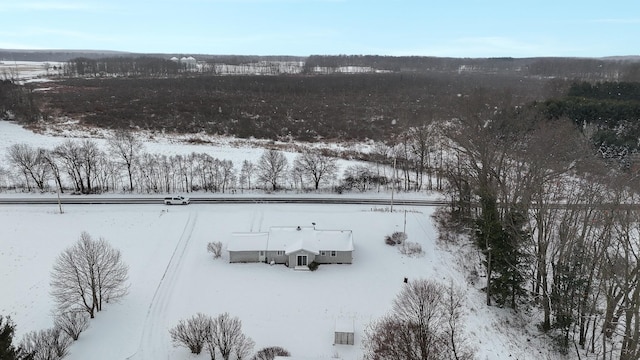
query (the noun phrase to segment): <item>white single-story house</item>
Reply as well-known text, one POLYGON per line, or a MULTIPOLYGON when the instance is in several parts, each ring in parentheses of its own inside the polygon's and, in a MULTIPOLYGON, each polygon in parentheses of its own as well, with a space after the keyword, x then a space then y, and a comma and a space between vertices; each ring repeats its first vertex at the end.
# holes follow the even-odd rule
POLYGON ((268 232, 243 232, 233 233, 227 245, 227 249, 231 263, 244 262, 260 262, 282 264, 292 267, 305 268, 314 261, 319 264, 351 264, 354 247, 352 230, 321 230, 314 227, 299 227, 271 227, 268 232))

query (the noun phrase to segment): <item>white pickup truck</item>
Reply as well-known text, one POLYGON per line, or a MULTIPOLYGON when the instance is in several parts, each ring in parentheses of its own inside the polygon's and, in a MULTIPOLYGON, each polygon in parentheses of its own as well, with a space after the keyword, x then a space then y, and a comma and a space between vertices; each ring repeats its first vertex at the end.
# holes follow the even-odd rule
POLYGON ((170 197, 165 197, 164 200, 164 204, 167 205, 187 205, 190 203, 190 199, 188 197, 178 196, 174 196, 170 197))

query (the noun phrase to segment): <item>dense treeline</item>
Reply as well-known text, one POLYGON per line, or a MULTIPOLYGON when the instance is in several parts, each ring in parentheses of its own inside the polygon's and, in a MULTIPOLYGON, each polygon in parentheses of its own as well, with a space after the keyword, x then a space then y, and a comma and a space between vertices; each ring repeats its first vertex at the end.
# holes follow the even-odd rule
POLYGON ((9 80, 0 80, 0 119, 13 119, 24 122, 31 122, 39 120, 41 117, 40 109, 38 105, 38 101, 34 98, 32 88, 20 86, 9 80))
POLYGON ((52 61, 57 62, 64 62, 74 58, 81 57, 96 59, 100 58, 116 56, 128 56, 129 53, 113 51, 101 51, 67 50, 12 50, 0 49, 0 61, 27 61, 48 62, 52 61))
POLYGON ((589 137, 605 158, 614 159, 619 161, 626 166, 630 166, 630 156, 637 154, 640 147, 638 140, 640 136, 640 83, 620 82, 588 83, 573 83, 566 96, 545 102, 542 110, 548 118, 569 118, 582 127, 582 131, 589 137))
POLYGON ((449 213, 462 227, 468 229, 481 255, 481 265, 470 272, 483 276, 475 278, 483 283, 487 303, 519 309, 533 305, 540 309, 539 328, 556 342, 562 352, 576 352, 579 358, 636 359, 640 356, 640 274, 638 188, 633 175, 613 170, 605 164, 573 120, 567 117, 547 119, 535 107, 515 108, 477 98, 460 108, 460 116, 445 127, 444 136, 452 153, 444 159, 452 203, 449 213))
POLYGON ((311 191, 349 191, 388 190, 392 187, 405 191, 419 191, 425 189, 442 189, 442 148, 432 144, 437 132, 432 125, 413 129, 402 136, 401 141, 392 147, 381 142, 375 144, 370 154, 359 154, 326 149, 314 149, 298 146, 294 150, 298 153, 293 161, 287 160, 281 151, 274 149, 265 150, 263 156, 256 161, 246 160, 236 164, 228 160, 221 160, 204 153, 193 153, 185 155, 170 155, 146 153, 140 140, 131 132, 117 131, 108 139, 105 147, 90 139, 65 141, 53 149, 37 148, 19 143, 9 146, 6 160, 7 168, 0 166, 0 189, 9 188, 21 191, 69 191, 80 194, 111 192, 165 193, 201 191, 210 192, 230 192, 247 189, 311 191), (370 161, 339 169, 336 164, 338 158, 355 158, 370 161))
MULTIPOLYGON (((243 74, 249 74, 252 67, 259 64, 277 67, 279 63, 291 62, 302 66, 300 71, 307 74, 337 73, 342 68, 361 68, 371 72, 419 73, 426 74, 437 72, 441 73, 456 74, 465 72, 508 75, 522 77, 536 77, 574 79, 594 81, 636 81, 640 80, 640 62, 635 59, 539 58, 454 58, 409 56, 403 57, 368 55, 341 55, 333 56, 313 55, 307 58, 287 56, 243 56, 231 55, 227 56, 197 55, 199 61, 198 72, 212 74, 217 73, 215 65, 238 66, 247 66, 247 71, 243 74)), ((106 57, 79 56, 68 60, 65 75, 70 76, 163 76, 174 75, 180 70, 194 71, 177 62, 170 64, 169 55, 152 54, 154 55, 121 55, 106 57)), ((280 72, 275 71, 267 74, 279 76, 280 72)))
POLYGON ((95 76, 114 76, 137 77, 163 77, 174 76, 184 69, 178 62, 160 58, 144 56, 146 57, 115 57, 95 59, 85 58, 81 57, 72 59, 65 64, 64 69, 65 76, 78 77, 95 76))
POLYGON ((344 74, 321 76, 213 76, 181 77, 169 79, 126 78, 70 79, 55 83, 56 89, 36 94, 47 116, 64 115, 79 119, 88 125, 110 128, 137 128, 184 133, 203 132, 243 137, 295 140, 338 139, 367 139, 386 140, 405 131, 409 126, 417 126, 433 119, 455 117, 460 99, 476 91, 479 85, 497 97, 510 99, 514 106, 538 99, 543 100, 546 94, 554 90, 546 81, 535 79, 524 81, 518 78, 477 74, 464 74, 453 77, 441 74, 425 75, 394 74, 362 74, 357 76, 344 74))
POLYGON ((350 66, 370 67, 374 69, 401 72, 427 73, 438 72, 454 73, 463 72, 472 72, 496 74, 509 74, 521 76, 558 77, 568 79, 597 80, 622 80, 635 81, 640 80, 639 74, 640 64, 636 59, 609 59, 565 58, 453 58, 412 56, 402 57, 367 55, 346 55, 330 56, 312 55, 305 61, 305 72, 312 73, 316 67, 327 68, 334 68, 350 66))

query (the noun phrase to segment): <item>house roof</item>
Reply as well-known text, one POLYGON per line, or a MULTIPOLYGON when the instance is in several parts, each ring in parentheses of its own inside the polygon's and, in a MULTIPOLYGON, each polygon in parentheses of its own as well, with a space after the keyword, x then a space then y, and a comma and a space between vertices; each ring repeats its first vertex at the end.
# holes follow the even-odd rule
POLYGON ((228 251, 257 251, 261 250, 274 251, 284 251, 287 255, 295 252, 304 250, 317 254, 321 251, 350 251, 354 250, 353 239, 351 230, 322 230, 311 227, 271 227, 268 232, 254 233, 233 233, 230 241, 227 247, 228 251))
POLYGON ((256 233, 247 232, 243 233, 233 233, 231 241, 227 245, 227 251, 254 251, 263 250, 267 248, 268 238, 268 232, 258 232, 256 233))
POLYGON ((335 331, 336 332, 350 333, 354 333, 354 321, 350 319, 347 319, 341 318, 336 320, 335 331))

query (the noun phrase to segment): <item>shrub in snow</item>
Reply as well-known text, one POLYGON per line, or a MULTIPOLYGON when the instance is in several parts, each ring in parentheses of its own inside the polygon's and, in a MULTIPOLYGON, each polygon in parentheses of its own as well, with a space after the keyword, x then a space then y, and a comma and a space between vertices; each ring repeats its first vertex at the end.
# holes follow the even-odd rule
POLYGON ((89 322, 89 316, 86 312, 81 309, 77 308, 69 311, 64 312, 55 316, 54 323, 55 327, 60 329, 64 332, 71 338, 75 341, 77 340, 82 332, 88 328, 89 322))
POLYGON ((403 243, 407 238, 407 234, 403 232, 395 232, 391 235, 391 239, 393 239, 398 245, 403 243))
POLYGON ((399 250, 401 254, 409 256, 419 256, 423 254, 423 251, 421 245, 417 243, 413 242, 408 242, 408 241, 403 243, 399 246, 399 250))
POLYGON ((220 258, 222 253, 222 243, 218 241, 219 242, 209 242, 207 245, 207 251, 213 255, 214 259, 220 258))
POLYGON ((385 242, 386 244, 391 246, 398 245, 402 244, 407 238, 407 237, 406 233, 402 232, 395 232, 391 235, 389 235, 385 236, 385 242))
POLYGON ((28 355, 29 353, 29 359, 38 360, 55 360, 64 358, 68 353, 68 348, 74 340, 58 327, 53 327, 55 328, 45 330, 35 331, 25 334, 21 343, 21 346, 28 355))
POLYGON ((386 236, 385 237, 385 242, 387 245, 394 246, 396 245, 396 242, 391 238, 392 237, 388 235, 386 236))
POLYGON ((248 359, 252 352, 255 345, 255 342, 249 337, 243 334, 241 334, 237 340, 235 345, 233 348, 236 358, 236 360, 243 360, 248 359))
POLYGON ((182 320, 173 328, 169 330, 171 337, 174 346, 183 346, 189 349, 194 354, 200 354, 207 340, 212 320, 210 316, 205 315, 201 313, 198 313, 191 318, 186 320, 182 320))
POLYGON ((267 347, 260 350, 252 357, 252 360, 273 360, 276 356, 289 357, 290 355, 289 351, 281 347, 277 346, 267 347))
POLYGON ((314 261, 312 261, 312 262, 308 264, 308 267, 310 271, 314 271, 318 269, 319 265, 320 264, 314 261))

